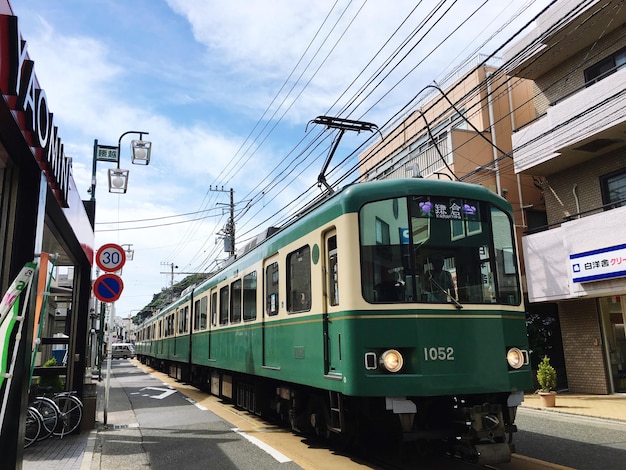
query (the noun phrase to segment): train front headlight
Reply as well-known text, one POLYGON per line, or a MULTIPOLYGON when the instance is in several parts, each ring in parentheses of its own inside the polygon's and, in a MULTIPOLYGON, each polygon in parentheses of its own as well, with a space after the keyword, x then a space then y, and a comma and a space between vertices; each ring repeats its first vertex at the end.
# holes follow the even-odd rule
POLYGON ((381 362, 384 367, 390 372, 394 373, 399 371, 402 369, 404 360, 400 352, 394 349, 391 349, 384 352, 381 356, 381 362))
POLYGON ((517 370, 521 368, 526 362, 526 358, 522 350, 515 347, 511 347, 507 352, 506 358, 508 363, 510 367, 517 370))

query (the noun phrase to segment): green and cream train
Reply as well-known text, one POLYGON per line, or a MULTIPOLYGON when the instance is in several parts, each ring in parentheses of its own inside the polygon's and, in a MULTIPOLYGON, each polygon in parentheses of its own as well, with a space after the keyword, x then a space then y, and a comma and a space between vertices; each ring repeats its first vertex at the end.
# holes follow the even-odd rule
POLYGON ((187 290, 176 301, 144 322, 137 333, 136 353, 142 362, 208 391, 254 413, 282 420, 299 432, 339 438, 393 437, 396 441, 448 444, 456 455, 486 464, 510 460, 517 405, 523 401, 523 391, 532 387, 526 328, 510 203, 481 186, 457 182, 423 179, 401 179, 352 184, 337 192, 303 214, 291 225, 266 231, 231 262, 202 283, 187 290))

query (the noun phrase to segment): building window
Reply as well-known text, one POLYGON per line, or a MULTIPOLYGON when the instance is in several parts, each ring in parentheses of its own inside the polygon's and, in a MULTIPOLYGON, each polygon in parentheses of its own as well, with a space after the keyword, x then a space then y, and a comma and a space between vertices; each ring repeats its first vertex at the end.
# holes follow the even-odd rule
POLYGON ((376 243, 380 245, 389 245, 390 241, 390 231, 389 224, 376 216, 375 223, 376 243))
POLYGON ((588 87, 614 73, 626 66, 626 48, 624 48, 605 58, 588 68, 584 71, 585 85, 588 87))
POLYGON ((605 210, 609 210, 626 205, 626 168, 600 177, 602 200, 605 210))

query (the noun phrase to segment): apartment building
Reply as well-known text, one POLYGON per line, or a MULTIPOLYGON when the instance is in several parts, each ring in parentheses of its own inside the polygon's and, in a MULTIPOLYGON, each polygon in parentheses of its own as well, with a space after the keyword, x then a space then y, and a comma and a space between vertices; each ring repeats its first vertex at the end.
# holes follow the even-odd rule
POLYGON ((602 0, 596 1, 560 0, 542 15, 531 32, 503 52, 504 70, 513 80, 526 79, 535 82, 533 101, 535 118, 530 123, 517 123, 512 136, 515 175, 532 175, 543 191, 547 223, 541 230, 531 231, 522 238, 523 253, 529 302, 533 305, 557 305, 569 390, 573 392, 600 394, 626 392, 626 238, 626 66, 626 5, 621 1, 602 0))

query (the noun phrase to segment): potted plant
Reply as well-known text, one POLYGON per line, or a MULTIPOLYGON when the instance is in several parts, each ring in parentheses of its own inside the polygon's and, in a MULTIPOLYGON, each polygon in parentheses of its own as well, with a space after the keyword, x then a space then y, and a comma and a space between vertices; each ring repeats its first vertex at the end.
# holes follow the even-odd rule
POLYGON ((553 366, 551 366, 549 358, 545 355, 538 367, 537 374, 537 379, 540 386, 539 394, 542 406, 547 407, 555 407, 556 391, 552 390, 556 387, 557 381, 557 377, 556 372, 553 366))

